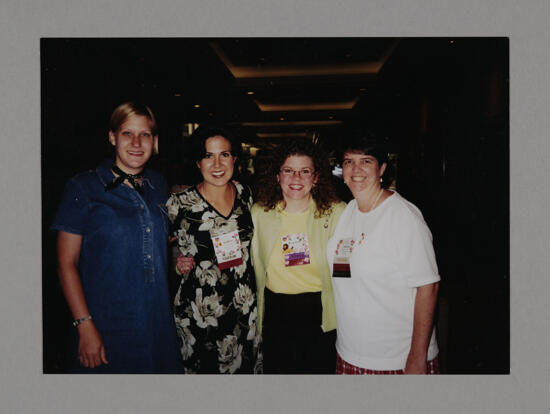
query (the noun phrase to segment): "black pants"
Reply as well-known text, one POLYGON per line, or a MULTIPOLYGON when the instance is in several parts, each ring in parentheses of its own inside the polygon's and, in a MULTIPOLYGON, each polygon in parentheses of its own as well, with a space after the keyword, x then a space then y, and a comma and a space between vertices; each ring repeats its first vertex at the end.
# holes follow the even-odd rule
POLYGON ((316 292, 291 295, 274 293, 265 288, 265 309, 263 327, 263 342, 264 374, 335 374, 336 358, 335 344, 336 338, 336 330, 324 333, 320 327, 322 319, 321 292, 316 292))

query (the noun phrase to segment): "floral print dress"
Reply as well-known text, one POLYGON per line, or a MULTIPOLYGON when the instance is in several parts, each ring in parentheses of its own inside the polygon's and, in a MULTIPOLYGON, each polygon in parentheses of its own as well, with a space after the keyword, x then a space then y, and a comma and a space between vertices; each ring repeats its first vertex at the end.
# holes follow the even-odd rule
POLYGON ((232 211, 225 217, 206 201, 194 186, 171 196, 167 203, 168 214, 172 224, 172 233, 176 236, 179 250, 183 255, 194 257, 195 268, 182 278, 174 300, 174 315, 186 373, 210 374, 259 373, 262 368, 262 356, 260 350, 260 336, 255 332, 258 313, 256 298, 256 284, 249 253, 253 227, 249 210, 253 203, 250 190, 238 183, 234 183, 237 191, 232 211), (241 246, 242 264, 220 270, 211 238, 238 231, 241 246))

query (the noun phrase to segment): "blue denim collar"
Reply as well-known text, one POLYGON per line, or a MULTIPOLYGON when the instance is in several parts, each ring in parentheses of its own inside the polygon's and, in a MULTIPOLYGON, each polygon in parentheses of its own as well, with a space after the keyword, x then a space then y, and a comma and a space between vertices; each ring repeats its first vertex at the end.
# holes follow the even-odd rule
MULTIPOLYGON (((113 164, 113 160, 105 159, 97 166, 96 171, 101 182, 104 187, 109 183, 113 181, 115 177, 111 170, 113 164)), ((151 182, 151 174, 148 168, 145 168, 143 172, 144 173, 144 177, 142 182, 142 186, 148 185, 151 189, 155 188, 151 182)))

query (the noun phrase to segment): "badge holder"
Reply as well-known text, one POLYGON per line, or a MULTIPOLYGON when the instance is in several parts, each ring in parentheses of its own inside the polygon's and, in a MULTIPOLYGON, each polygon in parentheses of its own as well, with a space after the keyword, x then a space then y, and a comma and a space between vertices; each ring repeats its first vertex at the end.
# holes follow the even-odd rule
POLYGON ((351 278, 350 264, 350 260, 353 249, 354 244, 354 240, 351 238, 346 238, 339 241, 336 247, 334 260, 333 267, 333 272, 332 276, 342 278, 351 278))
POLYGON ((238 231, 236 231, 217 236, 211 238, 216 256, 219 269, 222 270, 232 267, 238 266, 243 263, 242 257, 241 244, 238 231))
POLYGON ((298 233, 282 236, 281 239, 281 246, 283 251, 283 255, 285 267, 304 265, 310 264, 310 256, 308 239, 306 233, 298 233))

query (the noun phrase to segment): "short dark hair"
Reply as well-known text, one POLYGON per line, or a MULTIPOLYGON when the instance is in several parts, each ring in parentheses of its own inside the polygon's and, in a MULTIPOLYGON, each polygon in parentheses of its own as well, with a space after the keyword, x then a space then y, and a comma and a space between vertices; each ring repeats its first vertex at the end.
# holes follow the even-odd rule
POLYGON ((346 136, 343 142, 340 159, 343 160, 344 155, 347 153, 359 153, 373 156, 377 161, 380 167, 384 163, 388 164, 388 148, 384 139, 372 130, 354 130, 346 136))
POLYGON ((241 156, 242 152, 241 142, 239 138, 227 129, 219 126, 209 125, 201 125, 194 131, 190 137, 190 157, 195 163, 198 162, 204 158, 206 154, 206 149, 205 144, 208 139, 215 136, 222 136, 230 142, 231 146, 231 154, 237 158, 235 169, 237 172, 237 163, 241 156))

